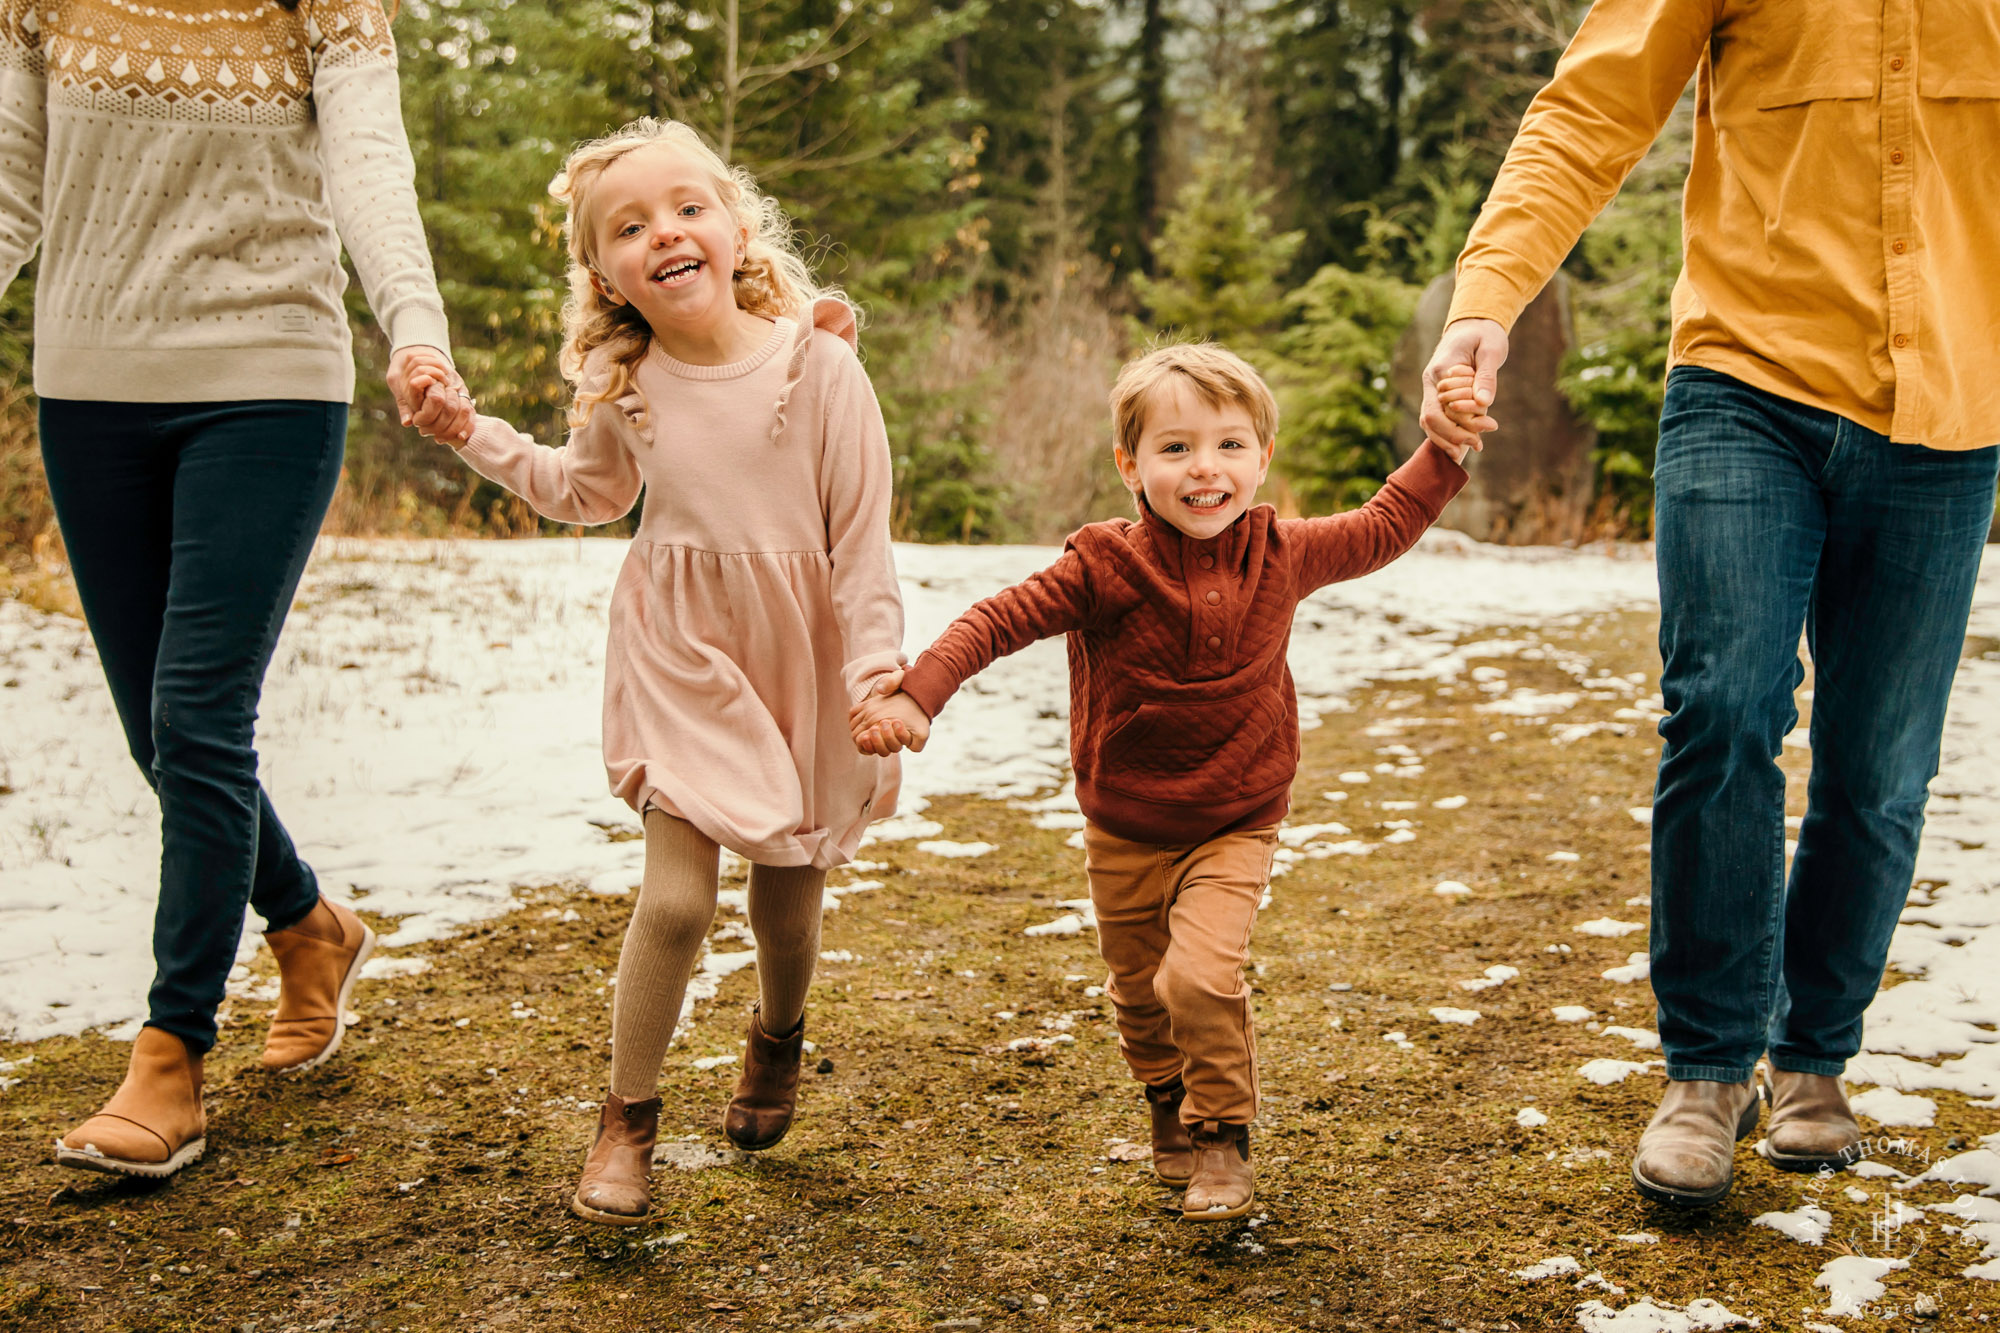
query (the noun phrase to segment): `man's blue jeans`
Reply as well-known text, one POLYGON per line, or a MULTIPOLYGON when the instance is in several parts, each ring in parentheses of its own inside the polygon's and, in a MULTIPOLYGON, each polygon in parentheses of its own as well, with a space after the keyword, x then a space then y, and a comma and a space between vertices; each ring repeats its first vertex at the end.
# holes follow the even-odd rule
POLYGON ((298 856, 258 780, 253 728, 263 676, 340 473, 347 413, 345 403, 299 401, 144 404, 43 400, 39 412, 45 472, 83 607, 133 756, 160 798, 163 855, 153 937, 156 968, 147 1021, 205 1052, 216 1040, 215 1018, 250 903, 274 930, 298 923, 318 902, 317 880, 298 856))
POLYGON ((1665 719, 1653 818, 1651 966, 1669 1078, 1742 1082, 1766 1049, 1780 1070, 1837 1076, 1860 1045, 1863 1012, 1875 994, 1912 877, 1930 779, 1937 773, 1942 727, 1994 501, 2000 449, 1946 452, 1897 443, 1831 413, 1782 399, 1712 370, 1679 366, 1667 379, 1655 475, 1665 719), (1796 721, 1802 627, 1815 668, 1807 806, 1788 883, 1785 874, 1785 780, 1775 761, 1796 721))

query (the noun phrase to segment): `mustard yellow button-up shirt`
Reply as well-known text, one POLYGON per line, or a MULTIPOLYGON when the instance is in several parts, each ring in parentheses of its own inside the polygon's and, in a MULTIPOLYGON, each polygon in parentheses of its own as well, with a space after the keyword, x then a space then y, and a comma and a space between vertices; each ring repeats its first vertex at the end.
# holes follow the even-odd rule
POLYGON ((1674 292, 1671 363, 1709 367, 1782 397, 1829 410, 1898 441, 1957 451, 2000 443, 2000 0, 1596 0, 1548 85, 1533 101, 1460 259, 1450 318, 1488 317, 1510 327, 1655 139, 1693 72, 1697 78, 1695 141, 1684 203, 1684 267, 1674 292))

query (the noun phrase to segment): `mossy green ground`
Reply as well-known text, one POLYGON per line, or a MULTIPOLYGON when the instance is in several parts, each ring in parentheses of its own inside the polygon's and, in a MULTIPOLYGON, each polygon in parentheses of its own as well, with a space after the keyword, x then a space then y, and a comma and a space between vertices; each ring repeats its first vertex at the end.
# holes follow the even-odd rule
MULTIPOLYGON (((1144 1137, 1143 1109, 1118 1057, 1093 936, 1024 938, 1084 890, 1080 854, 1007 803, 961 798, 931 808, 952 838, 999 844, 983 859, 941 860, 899 843, 869 848, 885 887, 850 897, 827 919, 823 948, 854 955, 821 967, 808 1027, 831 1071, 807 1074, 798 1126, 775 1151, 696 1170, 657 1167, 655 1219, 625 1232, 586 1225, 564 1208, 605 1077, 609 971, 630 903, 556 885, 527 893, 515 914, 405 955, 430 958, 430 972, 363 985, 347 1047, 326 1068, 296 1079, 265 1077, 254 1064, 268 1005, 239 1002, 209 1065, 209 1157, 168 1184, 150 1187, 54 1168, 47 1145, 115 1086, 128 1048, 95 1038, 41 1042, 0 1109, 12 1170, 0 1188, 0 1327, 55 1330, 555 1329, 1182 1330, 1575 1329, 1579 1303, 1712 1298, 1774 1330, 1801 1330, 1827 1300, 1811 1283, 1841 1236, 1867 1240, 1869 1207, 1820 1189, 1837 1222, 1829 1247, 1809 1248, 1749 1223, 1759 1212, 1796 1208, 1814 1184, 1739 1152, 1736 1192, 1704 1214, 1648 1206, 1628 1185, 1628 1152, 1662 1086, 1656 1070, 1599 1088, 1574 1073, 1589 1058, 1647 1059, 1620 1039, 1550 1018, 1552 1005, 1585 1004, 1606 1024, 1654 1027, 1648 990, 1599 977, 1645 941, 1574 934, 1586 918, 1645 919, 1645 832, 1626 811, 1648 803, 1657 742, 1647 725, 1555 746, 1544 728, 1476 712, 1474 690, 1392 681, 1307 733, 1292 822, 1340 821, 1379 844, 1385 819, 1413 819, 1416 840, 1302 864, 1278 881, 1253 943, 1264 1104, 1256 1139, 1261 1225, 1186 1225, 1144 1165, 1108 1160, 1114 1142, 1144 1137), (1628 1292, 1514 1278, 1512 1270, 1564 1253, 1628 1292), (1395 742, 1423 756, 1422 774, 1340 783, 1395 742), (1016 1054, 1005 1044, 1067 1018, 1073 1042, 1016 1054), (1456 984, 1502 962, 1519 978, 1471 995, 1456 984), (1440 1004, 1481 1010, 1470 1028, 1432 1020, 1440 1004), (1532 1131, 1514 1119, 1530 1103, 1550 1118, 1532 1131), (1433 893, 1445 878, 1471 886, 1467 898, 1433 893)), ((716 1126, 735 1071, 690 1063, 736 1050, 754 979, 734 975, 668 1059, 662 1133, 685 1153, 727 1147, 716 1126)), ((1942 1312, 1901 1326, 1977 1328, 1997 1289, 1957 1276, 1975 1253, 1936 1230, 1876 1309, 1903 1311, 1928 1293, 1942 1312)), ((1541 634, 1611 672, 1654 671, 1651 623, 1612 617, 1541 634)), ((1910 1136, 1933 1153, 2000 1127, 1994 1114, 1941 1094, 1938 1125, 1910 1136)), ((1510 686, 1577 688, 1553 663, 1507 659, 1510 686)), ((1563 720, 1608 719, 1618 702, 1590 701, 1563 720)))

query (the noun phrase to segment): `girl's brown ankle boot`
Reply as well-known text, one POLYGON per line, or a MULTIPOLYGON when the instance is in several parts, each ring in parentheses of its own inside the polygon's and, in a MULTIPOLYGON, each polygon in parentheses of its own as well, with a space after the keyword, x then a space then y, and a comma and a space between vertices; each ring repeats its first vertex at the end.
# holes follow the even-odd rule
POLYGON ((751 1152, 772 1147, 786 1136, 795 1113, 803 1044, 803 1017, 787 1036, 771 1037, 763 1028, 759 1011, 753 1009, 748 1031, 743 1070, 724 1117, 724 1133, 738 1147, 751 1152))
POLYGON ((644 1222, 650 1210, 650 1169, 661 1102, 658 1097, 630 1102, 609 1093, 601 1109, 598 1130, 570 1204, 574 1212, 585 1219, 606 1225, 629 1226, 644 1222))

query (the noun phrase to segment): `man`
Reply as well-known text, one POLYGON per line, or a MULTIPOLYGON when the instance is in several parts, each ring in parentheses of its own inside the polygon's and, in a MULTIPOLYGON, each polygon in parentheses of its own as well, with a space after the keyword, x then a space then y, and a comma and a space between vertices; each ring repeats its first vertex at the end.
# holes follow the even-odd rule
POLYGON ((1633 1159, 1634 1185, 1650 1200, 1700 1206, 1722 1199, 1731 1184, 1735 1143, 1758 1123, 1754 1064, 1770 1053, 1768 1157, 1792 1171, 1844 1164, 1860 1140, 1838 1076, 1854 1053, 1908 887, 1983 542, 1992 520, 2000 422, 2000 214, 1990 196, 2000 172, 2000 6, 1985 0, 1598 0, 1523 123, 1462 256, 1448 325, 1425 376, 1424 429, 1440 443, 1463 444, 1493 420, 1454 421, 1437 406, 1436 375, 1459 363, 1476 367, 1478 407, 1490 406, 1511 323, 1643 155, 1693 73, 1698 97, 1670 362, 1655 472, 1665 720, 1653 822, 1652 974, 1670 1083, 1633 1159), (1808 807, 1787 884, 1781 740, 1794 725, 1802 627, 1816 667, 1808 807))

